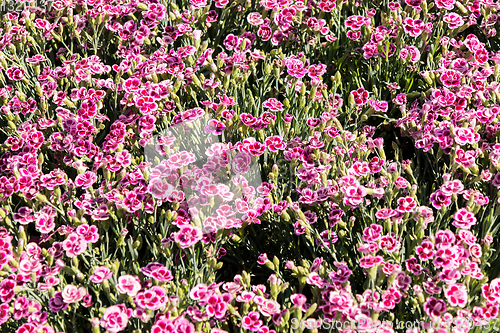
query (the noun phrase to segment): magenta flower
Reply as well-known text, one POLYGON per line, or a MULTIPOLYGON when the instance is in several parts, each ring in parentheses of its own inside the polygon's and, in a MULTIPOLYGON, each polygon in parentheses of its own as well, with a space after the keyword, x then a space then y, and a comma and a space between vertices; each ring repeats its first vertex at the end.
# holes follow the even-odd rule
POLYGON ((107 332, 112 333, 117 333, 123 331, 128 326, 128 321, 132 314, 132 310, 126 308, 124 304, 114 305, 107 308, 104 313, 100 320, 101 325, 107 332))
POLYGON ((457 228, 470 229, 471 226, 476 224, 477 220, 473 213, 464 208, 460 208, 454 215, 453 218, 454 220, 452 224, 457 228))
POLYGON ((357 106, 361 106, 364 105, 368 103, 369 92, 367 91, 363 88, 359 88, 359 89, 352 91, 351 93, 354 98, 354 101, 357 106))
POLYGON ((277 135, 278 136, 274 136, 268 137, 265 141, 265 143, 268 149, 273 152, 277 152, 279 150, 283 150, 286 148, 286 144, 283 141, 282 137, 277 135))
POLYGON ((456 13, 452 12, 447 14, 443 17, 443 21, 447 23, 448 23, 448 27, 451 29, 456 29, 460 27, 465 23, 462 17, 456 13))
POLYGON ((449 206, 451 203, 451 196, 448 196, 444 194, 442 190, 438 190, 431 194, 430 199, 431 203, 434 208, 439 210, 443 207, 449 206))
POLYGON ((370 19, 363 16, 358 16, 354 15, 347 18, 345 22, 345 26, 354 30, 360 30, 363 25, 367 25, 366 26, 370 25, 370 19))
POLYGON ((94 283, 101 283, 108 279, 112 277, 113 274, 110 269, 104 266, 99 266, 101 267, 96 268, 94 272, 88 279, 94 283))
POLYGON ((468 296, 466 288, 464 285, 458 283, 447 286, 445 289, 445 295, 447 299, 449 304, 452 306, 457 306, 463 308, 468 302, 468 296))
POLYGON ((140 307, 144 309, 154 310, 158 310, 165 306, 168 301, 167 292, 163 287, 155 286, 148 290, 144 291, 137 294, 134 299, 135 303, 140 307))
POLYGON ((94 225, 93 225, 84 224, 77 227, 76 232, 79 235, 83 237, 86 242, 91 243, 96 243, 99 239, 99 233, 98 228, 94 225))
POLYGON ((424 30, 424 23, 422 20, 418 20, 420 19, 415 20, 409 17, 408 16, 405 20, 404 18, 403 25, 404 31, 413 37, 418 37, 424 30))
POLYGON ((68 305, 63 299, 62 294, 63 293, 59 291, 54 294, 54 297, 49 299, 49 306, 51 311, 54 312, 58 312, 58 311, 66 309, 68 305))
POLYGON ((303 307, 307 300, 307 298, 305 295, 301 294, 294 294, 290 296, 290 298, 291 302, 295 305, 294 306, 302 310, 303 311, 305 311, 304 307, 303 307))
POLYGON ((264 254, 259 255, 257 263, 261 265, 264 265, 268 260, 267 254, 266 253, 262 253, 264 254))
POLYGON ((76 233, 72 233, 63 241, 62 246, 62 247, 66 252, 66 256, 70 258, 77 256, 83 253, 87 248, 87 243, 84 238, 76 233))
POLYGON ((219 135, 223 133, 223 132, 226 128, 225 124, 221 122, 214 119, 211 119, 205 127, 206 128, 204 128, 207 133, 210 133, 215 135, 219 135))
POLYGON ((424 309, 426 313, 429 317, 438 317, 440 316, 447 311, 447 307, 445 302, 443 300, 437 299, 433 297, 429 297, 424 304, 424 309))
POLYGON ((225 317, 228 306, 226 301, 224 301, 223 297, 219 295, 213 295, 208 298, 206 308, 207 315, 210 317, 214 317, 217 319, 221 319, 225 317))
POLYGON ((381 256, 376 256, 368 255, 359 259, 359 261, 360 267, 365 268, 370 268, 383 262, 383 257, 381 256))
POLYGON ((308 71, 305 67, 303 62, 301 60, 297 59, 285 59, 285 64, 287 68, 289 74, 299 79, 304 77, 308 72, 308 71))
POLYGON ((157 199, 161 200, 166 201, 170 196, 174 190, 174 186, 170 184, 167 180, 158 178, 154 178, 150 183, 148 187, 148 192, 151 193, 154 198, 157 199))
POLYGON ((97 180, 97 176, 94 172, 88 171, 78 175, 75 180, 75 183, 77 187, 81 187, 84 189, 86 189, 92 186, 97 180))
POLYGON ((484 298, 491 302, 498 302, 499 299, 500 301, 500 279, 498 278, 492 280, 489 284, 485 284, 481 287, 482 293, 483 298, 484 298))
POLYGON ((418 246, 417 246, 415 250, 421 261, 426 261, 433 258, 435 253, 434 249, 434 245, 432 242, 428 241, 424 241, 418 246))
POLYGON ((271 98, 263 102, 263 104, 262 104, 264 108, 267 108, 274 112, 282 111, 283 109, 283 104, 276 99, 275 98, 271 98))
POLYGON ((262 325, 263 325, 263 321, 258 319, 261 317, 259 313, 255 311, 252 311, 248 313, 248 315, 243 317, 242 322, 242 327, 245 329, 255 332, 257 332, 262 325))
POLYGON ((441 76, 441 81, 445 87, 454 87, 460 85, 460 82, 462 75, 460 72, 453 70, 446 70, 441 76))
POLYGON ((188 248, 194 245, 202 239, 202 231, 198 227, 190 225, 185 225, 180 227, 180 230, 175 234, 174 239, 179 244, 181 248, 188 248))
POLYGON ((243 152, 241 152, 233 158, 231 162, 232 168, 233 171, 238 174, 243 174, 247 173, 250 169, 251 159, 251 155, 247 153, 243 152))
POLYGON ((14 66, 7 69, 6 72, 7 75, 10 80, 19 81, 23 79, 24 78, 25 70, 16 66, 14 66))
POLYGON ((144 275, 145 275, 161 282, 167 282, 173 280, 173 276, 170 270, 169 270, 164 266, 158 263, 151 263, 141 269, 144 275))

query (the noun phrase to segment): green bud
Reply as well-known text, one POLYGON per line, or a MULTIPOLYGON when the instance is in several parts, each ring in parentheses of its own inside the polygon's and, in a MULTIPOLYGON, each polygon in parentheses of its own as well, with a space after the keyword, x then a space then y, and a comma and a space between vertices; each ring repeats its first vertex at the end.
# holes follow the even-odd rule
POLYGON ((280 264, 280 263, 279 259, 275 256, 274 255, 273 262, 274 266, 277 268, 279 268, 280 264))
POLYGON ((303 317, 305 319, 306 319, 313 314, 316 310, 318 305, 316 304, 318 303, 315 303, 313 304, 308 308, 303 317))
POLYGON ((355 102, 354 95, 351 93, 348 98, 348 104, 350 108, 351 106, 351 108, 355 107, 355 102))
POLYGON ((268 260, 267 262, 266 260, 265 266, 272 270, 273 272, 275 269, 275 265, 272 263, 274 262, 272 262, 268 260))

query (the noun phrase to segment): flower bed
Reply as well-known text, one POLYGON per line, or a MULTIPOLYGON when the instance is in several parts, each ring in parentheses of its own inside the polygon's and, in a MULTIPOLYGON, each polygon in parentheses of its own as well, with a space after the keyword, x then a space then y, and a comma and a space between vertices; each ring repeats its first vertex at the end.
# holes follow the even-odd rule
POLYGON ((242 332, 407 332, 490 332, 496 330, 500 304, 500 265, 497 217, 500 213, 500 45, 497 33, 499 4, 489 0, 407 0, 403 2, 347 0, 235 0, 130 0, 57 0, 49 2, 1 0, 0 39, 0 326, 3 332, 30 333, 79 332, 225 333, 242 332))

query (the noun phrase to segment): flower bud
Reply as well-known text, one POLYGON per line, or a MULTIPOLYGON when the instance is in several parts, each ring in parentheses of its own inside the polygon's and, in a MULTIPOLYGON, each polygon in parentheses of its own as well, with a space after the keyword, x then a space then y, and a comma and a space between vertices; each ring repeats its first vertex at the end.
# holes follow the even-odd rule
POLYGON ((303 317, 305 319, 312 315, 316 310, 317 308, 317 303, 312 304, 309 308, 308 308, 303 317))

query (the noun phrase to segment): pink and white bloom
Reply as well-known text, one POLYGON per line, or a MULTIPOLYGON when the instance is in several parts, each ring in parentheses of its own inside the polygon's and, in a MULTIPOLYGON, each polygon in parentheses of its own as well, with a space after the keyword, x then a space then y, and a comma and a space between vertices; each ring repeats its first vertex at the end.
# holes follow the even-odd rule
POLYGON ((450 285, 445 289, 445 296, 448 301, 449 304, 454 307, 457 306, 463 308, 467 304, 468 300, 468 295, 466 287, 461 284, 458 283, 450 285))
POLYGON ((83 287, 79 288, 73 285, 69 284, 70 285, 66 285, 62 292, 62 297, 65 303, 69 304, 72 303, 76 303, 82 300, 87 293, 87 290, 83 287))
POLYGON ((129 296, 133 297, 137 295, 137 293, 142 289, 141 284, 139 278, 135 276, 129 275, 123 275, 118 278, 118 283, 116 287, 117 291, 122 294, 126 294, 129 296))

